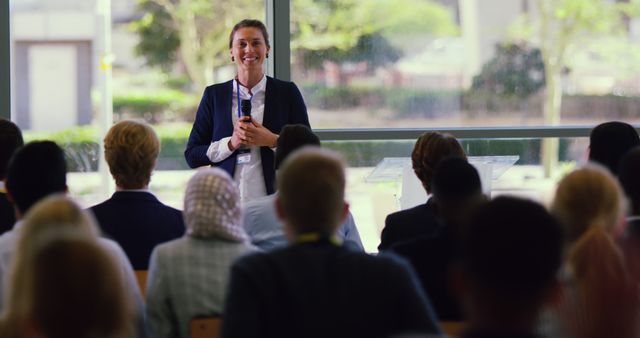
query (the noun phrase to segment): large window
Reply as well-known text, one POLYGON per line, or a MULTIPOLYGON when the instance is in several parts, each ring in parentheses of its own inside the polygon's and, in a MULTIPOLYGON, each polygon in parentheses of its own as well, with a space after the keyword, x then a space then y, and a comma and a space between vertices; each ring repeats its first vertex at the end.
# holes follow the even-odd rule
POLYGON ((69 159, 71 193, 87 206, 109 197, 104 182, 111 181, 106 170, 99 174, 100 142, 109 122, 105 117, 105 94, 113 100, 113 122, 126 118, 141 118, 152 124, 162 139, 162 152, 150 188, 166 203, 181 208, 184 185, 193 172, 187 168, 182 154, 202 91, 206 85, 231 79, 235 71, 228 52, 228 34, 234 23, 249 16, 268 23, 273 51, 267 66, 268 74, 295 82, 304 94, 313 127, 323 139, 324 146, 340 151, 348 160, 348 197, 368 251, 374 251, 386 215, 401 208, 404 191, 401 174, 416 137, 423 131, 435 129, 450 132, 461 139, 470 156, 517 156, 516 163, 491 181, 492 194, 517 193, 548 202, 556 178, 583 161, 589 127, 610 119, 640 124, 640 23, 632 1, 597 0, 580 2, 559 0, 242 0, 232 2, 220 0, 12 0, 10 5, 12 117, 25 131, 28 140, 43 138, 55 139, 64 147, 69 159), (104 10, 103 3, 110 3, 108 15, 104 10), (101 20, 110 17, 108 26, 101 20), (393 176, 380 175, 385 170, 393 176))
POLYGON ((453 1, 439 0, 397 1, 365 0, 360 1, 332 0, 323 1, 291 0, 291 62, 292 78, 301 87, 310 110, 312 123, 317 128, 401 127, 406 128, 566 125, 587 125, 619 118, 636 124, 639 120, 638 107, 640 103, 639 33, 637 20, 626 1, 468 0, 453 1))

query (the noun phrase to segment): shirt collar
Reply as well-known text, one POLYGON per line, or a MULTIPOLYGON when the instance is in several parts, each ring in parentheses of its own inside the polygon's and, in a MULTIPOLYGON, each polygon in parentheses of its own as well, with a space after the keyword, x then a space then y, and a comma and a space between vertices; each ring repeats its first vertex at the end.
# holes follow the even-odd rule
POLYGON ((248 97, 252 96, 250 95, 255 95, 259 93, 264 91, 266 87, 267 78, 265 74, 262 78, 252 89, 247 88, 241 84, 237 81, 237 78, 233 80, 233 92, 235 93, 239 83, 239 86, 241 91, 241 95, 248 97))

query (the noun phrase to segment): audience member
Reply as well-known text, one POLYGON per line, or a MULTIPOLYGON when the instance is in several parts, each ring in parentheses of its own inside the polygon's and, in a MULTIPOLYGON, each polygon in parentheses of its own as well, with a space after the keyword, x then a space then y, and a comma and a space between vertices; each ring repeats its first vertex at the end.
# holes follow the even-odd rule
POLYGON ((6 177, 6 170, 10 159, 12 155, 19 147, 23 146, 23 139, 20 129, 12 122, 8 120, 0 118, 0 234, 12 229, 15 222, 15 213, 13 207, 7 198, 4 181, 6 177))
POLYGON ((425 296, 418 284, 409 265, 398 257, 382 255, 375 257, 345 248, 334 241, 334 235, 340 223, 347 213, 348 207, 344 200, 345 176, 343 162, 331 151, 311 148, 300 150, 286 160, 278 173, 278 196, 276 202, 278 214, 285 224, 285 232, 292 243, 288 246, 267 252, 249 255, 238 260, 232 267, 230 286, 222 329, 222 338, 237 337, 383 337, 406 332, 439 333, 439 329, 425 296))
POLYGON ((119 273, 112 259, 95 241, 80 237, 61 234, 55 237, 40 237, 38 241, 29 242, 27 247, 18 250, 26 255, 18 257, 20 264, 15 266, 9 302, 0 326, 0 337, 97 338, 132 337, 130 329, 130 309, 127 305, 119 273))
MULTIPOLYGON (((245 204, 244 208, 243 219, 244 227, 253 244, 263 250, 269 250, 284 246, 288 243, 283 230, 284 225, 276 216, 275 204, 276 194, 256 199, 245 204)), ((304 146, 315 146, 320 147, 320 140, 306 125, 287 125, 282 129, 277 142, 277 147, 275 155, 275 166, 277 171, 278 167, 286 158, 292 152, 304 146)), ((364 251, 364 249, 352 214, 349 212, 345 220, 338 229, 337 235, 345 241, 345 245, 357 250, 364 251)))
POLYGON ((640 147, 636 147, 624 155, 621 161, 618 173, 619 180, 623 187, 630 204, 630 212, 626 219, 626 228, 620 239, 621 248, 623 250, 628 270, 636 282, 640 282, 640 147))
MULTIPOLYGON (((50 195, 63 193, 67 191, 66 180, 66 165, 63 151, 54 143, 50 141, 30 142, 17 151, 11 159, 7 172, 6 184, 8 193, 16 211, 17 221, 13 229, 0 236, 0 291, 0 296, 6 297, 9 291, 7 285, 9 278, 10 265, 16 253, 16 248, 22 232, 22 219, 33 207, 34 211, 29 217, 33 228, 46 227, 52 227, 59 224, 75 225, 83 229, 82 233, 97 232, 97 227, 91 217, 83 213, 77 205, 63 198, 59 201, 44 203, 40 209, 36 204, 50 195)), ((127 290, 128 297, 134 301, 136 305, 138 337, 146 336, 143 313, 144 312, 142 298, 131 266, 123 251, 115 242, 105 239, 100 239, 99 244, 111 254, 119 265, 120 275, 127 290)), ((4 305, 4 299, 0 299, 0 306, 4 305)), ((26 241, 30 241, 28 235, 24 235, 26 241)))
POLYGON ((640 145, 640 138, 634 127, 626 123, 617 121, 613 121, 599 124, 592 130, 590 135, 589 156, 589 160, 600 164, 604 166, 616 176, 620 160, 624 154, 632 148, 640 145))
MULTIPOLYGON (((385 221, 385 226, 381 234, 381 242, 377 248, 381 251, 387 250, 397 243, 422 237, 431 237, 438 231, 438 227, 433 225, 438 223, 435 219, 435 211, 433 207, 433 202, 430 198, 426 203, 409 209, 396 212, 388 215, 385 221)), ((428 195, 432 193, 431 184, 435 168, 441 160, 447 157, 456 156, 466 159, 466 155, 460 144, 452 135, 435 132, 427 132, 418 137, 412 153, 412 164, 415 174, 420 180, 428 195)))
POLYGON ((432 185, 432 199, 434 208, 441 217, 443 225, 437 233, 432 237, 423 238, 402 242, 393 246, 391 250, 408 259, 416 271, 424 289, 433 304, 436 314, 440 320, 449 321, 461 321, 463 317, 459 304, 450 287, 449 275, 450 265, 457 256, 459 237, 459 230, 472 210, 486 200, 483 194, 480 179, 477 170, 463 158, 453 157, 441 161, 434 174, 432 185))
POLYGON ((182 238, 158 245, 152 253, 147 292, 147 317, 151 328, 156 338, 188 338, 190 321, 195 317, 222 316, 230 266, 236 258, 252 250, 249 239, 241 225, 241 213, 239 192, 232 178, 223 170, 216 168, 207 168, 199 171, 189 180, 186 190, 184 204, 184 212, 187 229, 186 235, 182 238))
POLYGON ((116 191, 111 198, 91 208, 104 234, 119 243, 129 258, 135 270, 147 270, 151 253, 155 245, 183 236, 185 229, 181 211, 164 205, 147 188, 160 151, 160 141, 152 128, 143 122, 123 121, 114 125, 107 134, 104 140, 105 157, 116 184, 116 191))
POLYGON ((468 317, 468 328, 463 337, 536 337, 535 332, 538 314, 544 304, 552 302, 557 294, 558 286, 556 274, 561 263, 562 233, 557 221, 540 205, 534 202, 512 197, 499 197, 478 208, 462 231, 459 267, 454 274, 461 301, 468 317))
POLYGON ((561 180, 558 186, 551 210, 563 226, 565 235, 565 261, 561 277, 564 289, 559 313, 564 316, 564 326, 560 327, 560 336, 565 335, 584 338, 609 336, 622 337, 636 336, 637 331, 633 327, 637 321, 637 295, 631 284, 621 251, 614 242, 611 235, 617 230, 624 215, 624 198, 619 184, 609 171, 597 165, 592 164, 569 174, 561 180))

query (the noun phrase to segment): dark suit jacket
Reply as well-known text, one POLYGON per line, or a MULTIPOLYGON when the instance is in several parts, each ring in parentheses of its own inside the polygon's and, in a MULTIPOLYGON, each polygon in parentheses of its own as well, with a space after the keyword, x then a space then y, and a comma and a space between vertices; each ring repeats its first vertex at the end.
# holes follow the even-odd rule
POLYGON ((15 223, 15 212, 12 204, 7 200, 6 193, 0 192, 0 234, 1 234, 12 229, 15 223))
MULTIPOLYGON (((207 165, 219 166, 233 176, 235 170, 237 151, 223 161, 216 163, 211 163, 206 154, 211 142, 233 135, 232 108, 233 81, 212 85, 206 88, 197 111, 195 120, 189 138, 185 152, 186 161, 191 168, 207 165)), ((310 127, 307 112, 302 96, 294 83, 282 81, 267 76, 264 111, 263 126, 275 134, 279 134, 283 126, 289 124, 303 124, 310 127)), ((268 147, 261 147, 260 151, 264 178, 267 194, 274 193, 274 183, 275 175, 273 150, 268 147)))
POLYGON ((399 211, 388 215, 385 220, 385 226, 381 234, 381 242, 378 247, 379 251, 389 250, 394 245, 404 241, 412 240, 425 237, 433 237, 441 228, 440 222, 436 218, 433 211, 433 207, 431 199, 427 203, 408 209, 399 211))
POLYGON ((326 241, 294 244, 287 247, 264 253, 258 253, 241 258, 232 267, 222 331, 222 338, 291 337, 324 338, 329 337, 368 338, 385 337, 404 332, 439 333, 439 329, 424 293, 420 289, 411 269, 405 261, 391 255, 371 256, 353 251, 326 241))
POLYGON ((181 237, 185 231, 183 216, 181 211, 162 204, 153 194, 146 192, 128 191, 114 193, 112 197, 104 202, 94 206, 90 209, 94 214, 105 236, 113 239, 123 248, 135 270, 147 270, 151 253, 154 247, 158 244, 181 237))
POLYGON ((454 241, 447 227, 445 227, 434 236, 429 238, 423 238, 399 243, 391 248, 392 251, 405 258, 410 262, 419 278, 424 291, 430 296, 430 300, 439 319, 445 321, 460 321, 464 319, 460 305, 450 287, 449 278, 449 271, 451 264, 457 256, 457 245, 454 241))

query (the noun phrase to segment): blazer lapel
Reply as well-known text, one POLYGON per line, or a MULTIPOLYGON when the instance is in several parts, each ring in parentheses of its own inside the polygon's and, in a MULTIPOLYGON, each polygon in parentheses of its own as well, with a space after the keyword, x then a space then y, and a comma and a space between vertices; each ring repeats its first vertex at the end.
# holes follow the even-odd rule
POLYGON ((275 120, 277 116, 276 107, 277 98, 274 98, 275 94, 274 83, 273 78, 267 76, 267 80, 265 92, 265 100, 263 118, 263 126, 273 132, 277 132, 276 127, 277 121, 275 120))
MULTIPOLYGON (((233 132, 233 123, 231 115, 232 106, 233 84, 233 80, 227 82, 217 94, 216 99, 217 103, 215 108, 222 108, 216 114, 217 120, 218 118, 222 126, 225 126, 225 130, 230 136, 233 132)), ((215 127, 215 121, 214 124, 215 127)))

